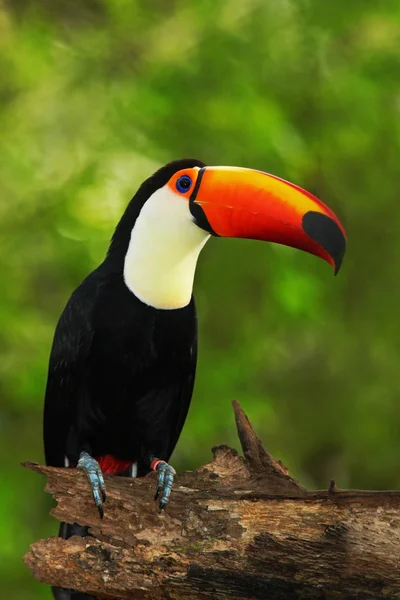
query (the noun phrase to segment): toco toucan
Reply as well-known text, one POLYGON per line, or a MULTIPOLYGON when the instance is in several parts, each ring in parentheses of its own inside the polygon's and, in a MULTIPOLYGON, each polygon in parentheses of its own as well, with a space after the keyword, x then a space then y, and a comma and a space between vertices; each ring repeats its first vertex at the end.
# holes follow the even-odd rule
MULTIPOLYGON (((192 289, 198 255, 210 236, 245 238, 275 242, 307 251, 324 259, 338 271, 345 251, 346 239, 343 227, 332 211, 314 196, 297 186, 262 171, 232 167, 205 166, 200 160, 184 159, 167 164, 143 183, 127 207, 115 230, 105 260, 74 291, 65 308, 58 323, 51 352, 44 411, 44 439, 46 463, 53 466, 75 466, 87 472, 98 512, 103 516, 103 503, 106 497, 102 473, 143 475, 155 469, 158 473, 157 495, 162 509, 167 504, 176 471, 167 462, 177 442, 186 418, 194 386, 197 352, 197 321, 192 289)), ((76 532, 73 525, 62 524, 61 533, 65 538, 76 532)))

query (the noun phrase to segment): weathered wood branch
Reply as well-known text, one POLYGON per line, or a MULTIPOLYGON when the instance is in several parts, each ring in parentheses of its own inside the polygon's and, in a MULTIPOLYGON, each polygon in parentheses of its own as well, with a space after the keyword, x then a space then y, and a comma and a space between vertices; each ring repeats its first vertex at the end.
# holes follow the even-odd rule
POLYGON ((215 599, 252 598, 273 600, 310 599, 346 599, 371 600, 400 598, 400 492, 342 491, 332 483, 328 491, 308 491, 289 476, 286 469, 266 452, 238 403, 233 403, 244 459, 226 445, 215 448, 213 461, 196 471, 178 474, 168 510, 160 514, 154 501, 155 474, 137 480, 106 476, 107 494, 104 520, 99 520, 84 473, 74 469, 57 469, 29 463, 24 465, 48 477, 46 489, 59 503, 50 513, 57 519, 89 526, 92 537, 73 537, 66 541, 56 537, 35 542, 24 559, 36 578, 46 583, 91 593, 100 598, 147 600, 211 598, 215 599))

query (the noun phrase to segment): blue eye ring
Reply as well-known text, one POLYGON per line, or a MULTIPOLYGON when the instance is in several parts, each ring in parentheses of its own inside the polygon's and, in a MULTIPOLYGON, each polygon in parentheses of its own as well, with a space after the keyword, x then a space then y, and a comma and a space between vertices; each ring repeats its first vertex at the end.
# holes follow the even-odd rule
POLYGON ((192 184, 192 180, 190 176, 186 175, 182 175, 177 179, 176 183, 176 187, 177 191, 181 193, 185 193, 191 188, 192 184))

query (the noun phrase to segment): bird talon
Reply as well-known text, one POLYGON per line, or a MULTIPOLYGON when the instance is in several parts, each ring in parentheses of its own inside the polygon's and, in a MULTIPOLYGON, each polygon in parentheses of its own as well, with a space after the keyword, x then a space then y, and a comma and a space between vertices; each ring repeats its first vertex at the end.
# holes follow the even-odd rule
POLYGON ((174 480, 176 473, 175 469, 170 465, 164 461, 160 461, 156 464, 155 469, 158 473, 158 486, 156 491, 155 500, 157 500, 162 492, 161 498, 159 504, 160 510, 163 510, 167 504, 171 493, 174 480))
POLYGON ((85 451, 81 451, 77 467, 85 472, 89 481, 91 488, 93 497, 101 519, 104 517, 103 501, 105 503, 106 497, 105 484, 101 468, 97 461, 85 451))

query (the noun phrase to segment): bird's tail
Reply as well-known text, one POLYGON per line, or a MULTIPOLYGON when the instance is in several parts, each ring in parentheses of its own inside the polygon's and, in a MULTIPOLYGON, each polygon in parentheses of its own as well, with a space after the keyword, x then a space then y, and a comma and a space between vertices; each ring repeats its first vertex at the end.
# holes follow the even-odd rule
MULTIPOLYGON (((94 596, 72 590, 58 587, 52 587, 53 597, 57 600, 99 600, 94 596)), ((77 524, 70 524, 63 522, 60 524, 59 537, 67 539, 74 535, 82 537, 91 536, 88 532, 88 528, 77 524)))

